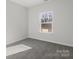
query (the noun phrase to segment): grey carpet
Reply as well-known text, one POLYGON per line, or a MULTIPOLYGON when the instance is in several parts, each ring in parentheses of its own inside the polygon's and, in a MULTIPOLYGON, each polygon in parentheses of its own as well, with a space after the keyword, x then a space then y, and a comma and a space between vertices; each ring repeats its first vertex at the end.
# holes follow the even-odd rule
POLYGON ((22 52, 12 55, 6 57, 6 59, 73 59, 73 47, 66 46, 58 44, 48 42, 42 41, 36 39, 28 38, 29 39, 25 39, 21 41, 8 45, 6 46, 8 47, 13 46, 19 44, 23 44, 31 47, 33 48, 27 51, 22 52))

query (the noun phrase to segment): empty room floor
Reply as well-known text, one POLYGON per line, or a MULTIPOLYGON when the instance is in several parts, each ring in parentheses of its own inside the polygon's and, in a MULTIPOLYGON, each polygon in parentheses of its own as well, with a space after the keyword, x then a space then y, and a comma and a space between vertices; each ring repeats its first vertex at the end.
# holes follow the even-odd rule
POLYGON ((6 46, 8 47, 6 48, 14 46, 21 44, 23 44, 23 45, 31 47, 31 49, 25 50, 21 52, 7 56, 6 59, 73 59, 73 48, 71 47, 62 45, 49 42, 38 40, 36 39, 29 38, 22 40, 6 46))

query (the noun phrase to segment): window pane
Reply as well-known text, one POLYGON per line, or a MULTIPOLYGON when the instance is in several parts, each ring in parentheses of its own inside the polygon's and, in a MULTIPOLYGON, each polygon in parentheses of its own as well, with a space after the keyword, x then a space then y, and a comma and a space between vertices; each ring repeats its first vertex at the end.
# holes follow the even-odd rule
POLYGON ((52 32, 52 24, 41 24, 41 32, 52 32))

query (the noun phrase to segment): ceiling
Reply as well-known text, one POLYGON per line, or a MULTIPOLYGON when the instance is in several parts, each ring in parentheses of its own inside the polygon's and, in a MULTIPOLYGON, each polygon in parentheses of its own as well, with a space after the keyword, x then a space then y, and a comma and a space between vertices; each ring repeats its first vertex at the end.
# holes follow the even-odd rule
POLYGON ((50 0, 11 0, 11 1, 19 4, 27 7, 35 6, 36 5, 48 2, 48 1, 52 1, 50 0))

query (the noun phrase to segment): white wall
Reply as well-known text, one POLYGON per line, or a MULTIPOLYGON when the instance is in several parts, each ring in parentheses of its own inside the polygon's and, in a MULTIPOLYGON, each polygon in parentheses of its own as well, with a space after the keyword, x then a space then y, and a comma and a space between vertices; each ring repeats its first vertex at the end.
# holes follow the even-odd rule
POLYGON ((51 42, 56 43, 57 43, 65 45, 72 46, 73 44, 73 29, 72 31, 73 27, 73 8, 72 10, 73 6, 72 8, 73 0, 52 0, 51 2, 44 4, 36 6, 29 8, 29 37, 38 39, 51 42), (40 27, 39 16, 40 12, 45 11, 47 11, 50 10, 54 11, 55 15, 55 19, 56 17, 54 24, 53 23, 54 29, 54 33, 40 33, 40 27))
POLYGON ((9 44, 23 39, 27 38, 28 32, 28 28, 27 30, 28 24, 27 25, 28 21, 28 10, 24 7, 12 2, 8 0, 6 0, 6 14, 7 12, 6 17, 6 43, 9 44))

